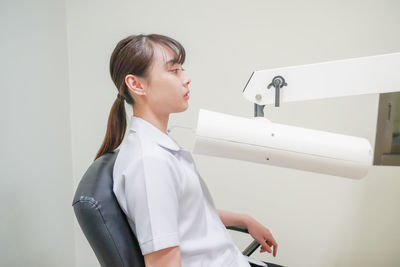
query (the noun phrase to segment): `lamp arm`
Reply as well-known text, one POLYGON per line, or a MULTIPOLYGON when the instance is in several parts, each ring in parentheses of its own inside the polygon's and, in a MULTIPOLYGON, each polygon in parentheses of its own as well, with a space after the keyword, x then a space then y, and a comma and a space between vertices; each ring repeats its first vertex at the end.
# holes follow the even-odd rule
MULTIPOLYGON (((248 80, 242 93, 246 99, 260 106, 268 104, 275 104, 276 108, 281 102, 289 102, 357 95, 379 93, 396 92, 400 91, 400 76, 398 71, 400 68, 400 53, 388 54, 326 62, 255 71, 248 80), (276 90, 269 90, 272 86, 276 90)), ((262 114, 258 109, 258 114, 262 114)))

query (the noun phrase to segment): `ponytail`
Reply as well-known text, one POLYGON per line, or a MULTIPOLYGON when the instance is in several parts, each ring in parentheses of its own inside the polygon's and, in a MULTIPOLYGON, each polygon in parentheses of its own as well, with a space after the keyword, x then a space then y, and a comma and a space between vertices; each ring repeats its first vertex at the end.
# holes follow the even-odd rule
POLYGON ((95 160, 101 156, 105 154, 113 151, 121 144, 124 137, 127 125, 125 108, 124 101, 124 97, 118 94, 117 98, 114 102, 109 115, 106 133, 104 140, 95 158, 95 160))

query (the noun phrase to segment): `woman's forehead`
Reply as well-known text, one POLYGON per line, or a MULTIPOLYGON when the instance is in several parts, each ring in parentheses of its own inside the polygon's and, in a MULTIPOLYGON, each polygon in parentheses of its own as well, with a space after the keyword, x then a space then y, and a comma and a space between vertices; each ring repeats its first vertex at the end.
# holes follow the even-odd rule
POLYGON ((170 66, 176 64, 176 54, 169 48, 165 46, 160 45, 156 45, 155 48, 154 60, 157 65, 164 66, 170 66))

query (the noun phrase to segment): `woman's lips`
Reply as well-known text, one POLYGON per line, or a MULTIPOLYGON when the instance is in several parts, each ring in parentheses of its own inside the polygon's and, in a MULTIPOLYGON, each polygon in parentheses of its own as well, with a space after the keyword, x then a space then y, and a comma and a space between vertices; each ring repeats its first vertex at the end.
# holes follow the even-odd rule
POLYGON ((189 99, 189 95, 190 91, 188 91, 184 96, 185 99, 189 99))

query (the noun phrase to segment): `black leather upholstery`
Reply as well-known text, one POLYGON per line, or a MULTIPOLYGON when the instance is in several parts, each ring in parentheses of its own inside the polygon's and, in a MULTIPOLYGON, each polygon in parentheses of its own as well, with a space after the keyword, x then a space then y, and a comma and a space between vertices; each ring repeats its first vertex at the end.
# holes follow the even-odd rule
POLYGON ((137 240, 132 232, 126 219, 125 215, 119 206, 112 189, 113 183, 112 176, 114 164, 118 151, 112 153, 108 153, 102 156, 93 162, 82 178, 79 184, 74 197, 73 204, 74 211, 81 228, 95 253, 102 267, 145 267, 144 260, 137 240))

